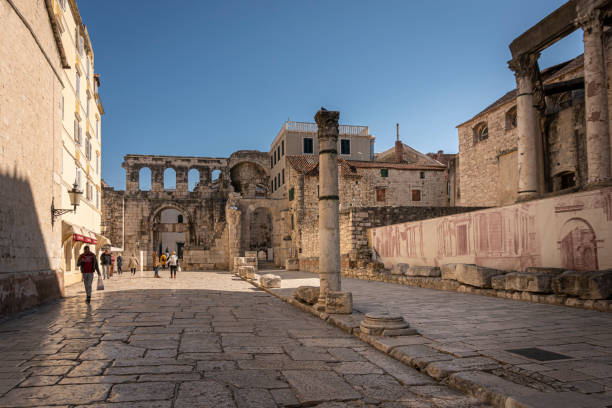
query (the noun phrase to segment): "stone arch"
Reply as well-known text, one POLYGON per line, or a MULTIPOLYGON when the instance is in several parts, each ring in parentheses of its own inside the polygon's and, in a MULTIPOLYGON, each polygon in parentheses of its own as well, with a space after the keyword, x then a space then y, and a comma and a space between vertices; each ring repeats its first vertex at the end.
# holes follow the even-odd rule
POLYGON ((516 105, 515 105, 508 110, 505 115, 505 126, 506 130, 510 130, 516 128, 517 126, 517 109, 516 105))
POLYGON ((258 196, 266 196, 268 183, 267 182, 267 172, 264 166, 259 163, 252 161, 242 160, 234 164, 230 169, 230 180, 235 192, 241 193, 246 198, 250 198, 258 196))
POLYGON ((163 189, 166 190, 176 190, 177 182, 177 170, 172 166, 168 166, 164 168, 163 173, 163 189))
POLYGON ((192 192, 197 190, 201 182, 201 171, 199 168, 195 167, 190 167, 187 171, 188 191, 192 192))
POLYGON ((594 230, 590 224, 585 220, 581 218, 571 218, 563 225, 558 242, 562 260, 562 266, 568 269, 580 271, 598 270, 597 238, 594 230))
POLYGON ((149 218, 150 232, 150 240, 153 252, 159 252, 160 248, 163 252, 167 247, 170 252, 177 251, 178 256, 183 258, 183 249, 188 249, 191 240, 193 236, 194 222, 192 215, 183 207, 174 203, 166 203, 157 207, 151 214, 149 218), (174 210, 183 216, 183 223, 162 223, 161 220, 162 213, 167 210, 174 210))

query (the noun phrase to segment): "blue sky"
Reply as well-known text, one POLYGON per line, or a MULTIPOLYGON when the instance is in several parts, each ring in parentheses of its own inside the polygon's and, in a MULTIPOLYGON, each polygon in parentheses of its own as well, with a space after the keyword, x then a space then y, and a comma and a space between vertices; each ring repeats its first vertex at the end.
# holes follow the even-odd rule
MULTIPOLYGON (((130 0, 79 0, 78 5, 94 46, 96 72, 101 74, 102 85, 100 91, 106 113, 102 119, 102 176, 112 187, 124 189, 126 175, 121 165, 124 154, 158 154, 226 157, 237 149, 267 150, 285 120, 310 121, 320 106, 341 111, 340 123, 367 125, 376 139, 376 152, 392 147, 395 137, 395 123, 399 122, 402 141, 423 152, 435 151, 458 152, 456 125, 468 119, 516 85, 508 66, 510 41, 564 3, 558 0, 466 1, 280 0, 276 1, 130 0)), ((543 68, 582 54, 582 31, 578 31, 544 52, 539 62, 543 68)))

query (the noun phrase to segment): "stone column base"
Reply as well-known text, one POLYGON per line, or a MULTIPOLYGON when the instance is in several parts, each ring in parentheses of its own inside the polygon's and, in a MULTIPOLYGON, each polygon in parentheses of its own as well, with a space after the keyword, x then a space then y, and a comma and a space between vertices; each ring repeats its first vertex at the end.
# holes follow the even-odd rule
POLYGON ((418 334, 416 329, 410 328, 409 324, 404 320, 402 316, 388 314, 390 313, 367 313, 365 318, 360 325, 360 329, 362 333, 377 336, 397 336, 414 335, 418 334))

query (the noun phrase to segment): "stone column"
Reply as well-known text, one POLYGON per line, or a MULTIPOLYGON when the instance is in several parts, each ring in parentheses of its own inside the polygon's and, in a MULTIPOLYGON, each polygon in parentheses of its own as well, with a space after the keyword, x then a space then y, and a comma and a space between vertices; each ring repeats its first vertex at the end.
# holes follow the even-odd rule
POLYGON ((537 61, 539 54, 523 54, 510 61, 509 66, 515 73, 517 85, 517 118, 518 140, 518 169, 519 173, 518 188, 518 200, 525 200, 537 197, 539 193, 538 171, 540 158, 538 157, 539 123, 538 112, 535 103, 534 93, 536 84, 535 80, 538 68, 537 61))
POLYGON ((339 117, 339 111, 328 111, 322 107, 315 116, 315 120, 318 126, 319 156, 319 263, 320 291, 318 309, 324 308, 326 304, 326 298, 328 291, 341 291, 340 274, 339 217, 338 169, 337 156, 337 146, 339 131, 338 121, 339 117))
POLYGON ((242 226, 241 219, 241 211, 235 201, 236 197, 230 197, 225 210, 228 229, 228 270, 233 271, 234 265, 234 258, 241 256, 240 250, 241 246, 241 230, 242 226))
POLYGON ((585 99, 587 167, 587 183, 591 185, 609 181, 611 176, 610 161, 610 139, 608 117, 608 107, 606 78, 603 49, 602 24, 599 10, 594 10, 579 18, 578 23, 583 28, 584 55, 585 99))

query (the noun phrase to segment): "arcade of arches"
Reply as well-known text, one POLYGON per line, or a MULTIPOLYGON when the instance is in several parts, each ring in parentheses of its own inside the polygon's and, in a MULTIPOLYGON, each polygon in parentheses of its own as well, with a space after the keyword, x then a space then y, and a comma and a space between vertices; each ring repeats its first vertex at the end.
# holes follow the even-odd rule
POLYGON ((282 231, 285 223, 279 210, 280 200, 269 198, 268 154, 256 151, 239 151, 226 158, 138 155, 125 155, 123 166, 126 171, 126 190, 121 192, 104 185, 102 205, 105 233, 117 247, 122 247, 125 255, 136 254, 144 268, 150 269, 152 260, 152 253, 166 250, 175 251, 183 260, 183 268, 197 270, 227 269, 232 259, 248 250, 264 251, 267 258, 282 264, 285 260, 282 237, 287 235, 288 231, 282 231), (143 177, 150 174, 150 180, 143 177))

